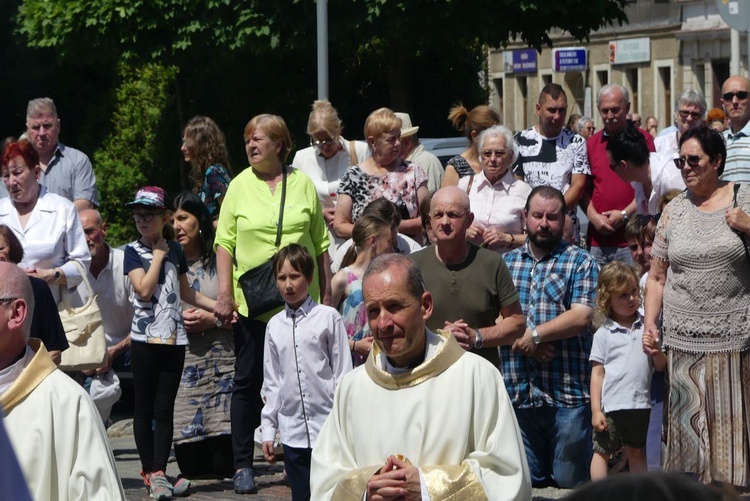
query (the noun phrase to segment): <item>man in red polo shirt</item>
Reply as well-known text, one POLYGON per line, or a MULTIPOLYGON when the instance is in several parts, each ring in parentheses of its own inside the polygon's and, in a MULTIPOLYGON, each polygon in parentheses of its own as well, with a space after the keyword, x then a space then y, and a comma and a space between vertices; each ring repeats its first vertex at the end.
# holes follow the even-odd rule
MULTIPOLYGON (((601 266, 611 261, 616 260, 632 263, 624 232, 627 222, 636 212, 634 191, 631 185, 621 180, 611 168, 606 150, 607 140, 612 136, 624 130, 628 124, 626 117, 630 110, 629 94, 626 88, 616 84, 609 84, 602 87, 597 96, 597 107, 604 123, 604 128, 587 139, 587 151, 591 169, 591 175, 581 204, 589 219, 587 238, 591 253, 601 266)), ((637 129, 644 137, 650 153, 655 151, 653 137, 644 130, 637 129)))

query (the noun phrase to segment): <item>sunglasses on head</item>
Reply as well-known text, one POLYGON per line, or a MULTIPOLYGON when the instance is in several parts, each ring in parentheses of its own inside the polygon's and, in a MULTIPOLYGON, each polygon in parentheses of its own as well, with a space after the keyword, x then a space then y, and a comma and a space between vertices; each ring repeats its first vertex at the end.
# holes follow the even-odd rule
POLYGON ((736 92, 728 92, 723 94, 722 97, 725 101, 732 101, 735 96, 740 100, 743 100, 747 98, 749 94, 747 91, 740 91, 736 92))
POLYGON ((702 156, 698 155, 687 155, 689 156, 684 156, 673 159, 675 164, 678 169, 684 169, 686 162, 691 168, 698 167, 702 156))

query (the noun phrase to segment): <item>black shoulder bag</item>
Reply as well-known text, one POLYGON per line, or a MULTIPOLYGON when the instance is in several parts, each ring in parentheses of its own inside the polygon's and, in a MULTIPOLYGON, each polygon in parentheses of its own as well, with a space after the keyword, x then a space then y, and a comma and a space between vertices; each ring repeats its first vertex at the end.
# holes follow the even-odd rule
MULTIPOLYGON (((248 318, 254 318, 282 306, 284 301, 278 290, 274 274, 273 258, 241 275, 238 281, 242 289, 248 308, 248 318)), ((281 203, 275 245, 277 252, 281 239, 287 180, 287 166, 282 164, 282 184, 281 203)))
MULTIPOLYGON (((739 230, 735 230, 742 242, 744 247, 747 262, 750 267, 750 251, 745 233, 739 230)), ((740 185, 739 183, 734 183, 733 207, 738 207, 737 202, 737 195, 740 185)))

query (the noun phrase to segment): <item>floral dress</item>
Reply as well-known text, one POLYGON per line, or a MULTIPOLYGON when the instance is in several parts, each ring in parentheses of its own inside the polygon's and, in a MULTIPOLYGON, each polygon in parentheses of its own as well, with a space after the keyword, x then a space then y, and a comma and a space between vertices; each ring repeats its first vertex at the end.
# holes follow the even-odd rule
POLYGON ((201 188, 198 194, 201 200, 207 207, 212 219, 217 220, 219 215, 219 201, 226 193, 229 184, 232 178, 228 170, 223 165, 217 164, 213 164, 206 170, 201 188))
MULTIPOLYGON (((348 338, 356 341, 371 336, 367 322, 366 313, 362 289, 362 281, 348 266, 342 269, 346 274, 349 293, 347 297, 343 299, 340 308, 346 331, 348 338)), ((366 360, 366 356, 356 353, 352 354, 354 366, 361 365, 366 360)))
POLYGON ((395 170, 380 176, 370 175, 364 172, 359 165, 350 166, 345 173, 339 184, 338 193, 350 196, 352 200, 352 222, 356 221, 362 214, 366 206, 373 200, 380 198, 385 198, 395 204, 402 213, 402 219, 410 219, 418 216, 419 202, 417 196, 418 189, 427 183, 427 175, 421 167, 409 162, 402 160, 395 170))
MULTIPOLYGON (((235 355, 232 331, 218 328, 212 328, 205 331, 188 333, 189 348, 186 353, 182 377, 175 402, 173 439, 179 462, 179 444, 194 442, 211 437, 231 434, 230 407, 233 387, 235 355)), ((192 288, 211 298, 215 298, 218 284, 215 271, 207 271, 200 260, 188 263, 187 279, 192 288)), ((194 307, 183 302, 183 311, 194 307)), ((231 459, 231 450, 227 452, 231 459)))

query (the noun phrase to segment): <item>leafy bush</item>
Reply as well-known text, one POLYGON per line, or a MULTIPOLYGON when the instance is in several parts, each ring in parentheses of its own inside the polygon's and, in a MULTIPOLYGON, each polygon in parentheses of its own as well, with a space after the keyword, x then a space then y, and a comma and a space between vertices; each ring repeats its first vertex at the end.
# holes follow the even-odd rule
POLYGON ((121 83, 116 93, 116 107, 112 120, 112 130, 101 148, 94 153, 93 160, 100 196, 100 211, 104 220, 109 225, 108 240, 111 244, 117 246, 137 238, 137 233, 129 212, 123 205, 133 198, 136 189, 147 184, 153 172, 157 170, 155 163, 160 125, 169 102, 174 99, 172 91, 177 73, 177 67, 166 67, 156 64, 147 64, 139 67, 121 65, 119 72, 121 83))

